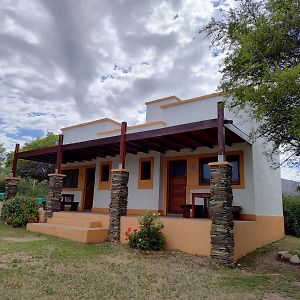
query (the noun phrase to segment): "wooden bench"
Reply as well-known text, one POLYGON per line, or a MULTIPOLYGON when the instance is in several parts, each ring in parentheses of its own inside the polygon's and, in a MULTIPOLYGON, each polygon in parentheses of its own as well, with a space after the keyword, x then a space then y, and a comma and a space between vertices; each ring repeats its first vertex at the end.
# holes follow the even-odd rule
POLYGON ((66 205, 70 205, 71 206, 70 209, 72 211, 77 211, 79 203, 74 201, 74 194, 62 194, 62 199, 60 209, 62 211, 64 211, 66 205))

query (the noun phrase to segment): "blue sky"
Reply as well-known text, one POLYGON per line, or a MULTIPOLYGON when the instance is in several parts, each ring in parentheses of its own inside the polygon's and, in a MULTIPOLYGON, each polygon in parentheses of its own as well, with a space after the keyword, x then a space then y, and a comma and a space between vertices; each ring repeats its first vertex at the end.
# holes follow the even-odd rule
MULTIPOLYGON (((43 135, 48 131, 59 132, 60 128, 85 121, 107 117, 133 124, 145 121, 144 101, 176 94, 183 99, 215 92, 220 78, 219 69, 223 53, 209 50, 208 42, 197 34, 200 28, 209 21, 212 16, 218 16, 217 8, 227 9, 235 4, 234 0, 172 0, 167 1, 155 0, 111 0, 107 1, 87 0, 59 0, 0 0, 0 141, 10 151, 16 142, 24 143, 37 136, 43 135)), ((300 176, 295 169, 283 168, 283 177, 300 180, 300 176)))

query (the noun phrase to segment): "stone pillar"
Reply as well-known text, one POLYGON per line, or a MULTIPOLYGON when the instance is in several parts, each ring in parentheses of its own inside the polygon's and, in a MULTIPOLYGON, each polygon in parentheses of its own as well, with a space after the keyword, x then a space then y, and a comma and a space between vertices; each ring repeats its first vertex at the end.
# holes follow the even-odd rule
POLYGON ((66 176, 62 174, 49 174, 49 194, 48 192, 45 208, 45 220, 52 217, 53 213, 53 212, 57 212, 60 211, 60 207, 62 198, 63 180, 63 178, 66 176))
POLYGON ((233 198, 231 182, 232 180, 232 167, 230 163, 226 162, 219 162, 217 163, 210 163, 211 171, 210 189, 211 193, 210 208, 212 218, 211 237, 211 258, 212 260, 225 265, 232 265, 234 254, 234 234, 233 229, 234 225, 233 220, 233 215, 232 204, 233 198))
POLYGON ((112 170, 111 189, 110 215, 110 220, 108 240, 112 242, 120 242, 120 221, 121 217, 127 214, 128 191, 128 187, 129 173, 126 169, 116 169, 112 170))
POLYGON ((19 179, 20 178, 12 177, 7 177, 6 180, 4 196, 4 201, 8 200, 8 199, 13 197, 16 196, 18 187, 19 179))

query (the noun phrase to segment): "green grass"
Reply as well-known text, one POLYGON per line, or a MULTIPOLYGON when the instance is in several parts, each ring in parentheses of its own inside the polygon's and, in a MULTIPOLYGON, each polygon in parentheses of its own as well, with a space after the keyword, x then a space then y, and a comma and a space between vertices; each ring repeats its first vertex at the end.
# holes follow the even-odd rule
POLYGON ((130 250, 127 246, 106 243, 95 245, 86 245, 28 232, 23 229, 13 229, 0 222, 0 299, 103 299, 261 299, 265 297, 270 300, 275 293, 284 298, 300 299, 300 268, 277 261, 275 253, 279 250, 300 251, 300 239, 288 237, 283 240, 263 248, 242 259, 240 267, 233 269, 212 266, 209 259, 175 252, 163 252, 148 254, 130 250), (41 237, 43 240, 20 242, 5 240, 14 237, 41 237))

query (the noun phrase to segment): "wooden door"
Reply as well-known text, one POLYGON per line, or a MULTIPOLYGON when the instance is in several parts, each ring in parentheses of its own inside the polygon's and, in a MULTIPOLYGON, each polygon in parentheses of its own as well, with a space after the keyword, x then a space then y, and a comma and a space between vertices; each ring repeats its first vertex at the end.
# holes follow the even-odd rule
POLYGON ((85 191, 84 199, 84 210, 91 210, 93 205, 94 190, 95 176, 95 168, 88 168, 86 171, 85 191))
POLYGON ((179 214, 183 213, 181 205, 186 203, 186 187, 187 181, 186 183, 187 164, 186 160, 178 160, 169 162, 168 181, 169 194, 168 209, 168 213, 172 213, 179 214))

